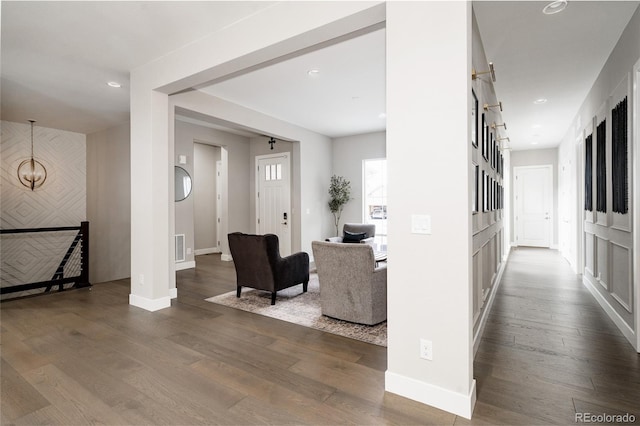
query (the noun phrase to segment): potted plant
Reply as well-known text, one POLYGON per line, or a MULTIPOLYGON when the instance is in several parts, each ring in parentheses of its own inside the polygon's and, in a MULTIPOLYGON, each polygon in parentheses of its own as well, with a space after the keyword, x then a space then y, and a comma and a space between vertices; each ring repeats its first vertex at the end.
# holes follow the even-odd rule
POLYGON ((343 207, 351 199, 350 194, 351 190, 350 181, 346 180, 343 176, 332 175, 329 190, 330 199, 328 205, 330 210, 334 216, 334 221, 336 229, 336 236, 339 236, 339 223, 343 207))

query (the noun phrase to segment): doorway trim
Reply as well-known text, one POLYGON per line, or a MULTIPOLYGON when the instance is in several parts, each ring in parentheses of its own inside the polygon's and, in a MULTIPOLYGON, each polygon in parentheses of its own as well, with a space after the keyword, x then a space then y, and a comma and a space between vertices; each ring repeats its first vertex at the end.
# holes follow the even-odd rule
POLYGON ((518 166, 513 167, 514 189, 513 187, 514 199, 513 217, 514 229, 514 235, 515 239, 514 244, 516 247, 520 245, 519 240, 519 227, 516 221, 519 214, 520 207, 519 206, 518 197, 520 196, 518 184, 514 181, 517 179, 519 170, 534 169, 539 169, 541 168, 547 170, 549 181, 548 195, 549 199, 549 218, 550 222, 549 227, 549 233, 548 238, 549 244, 547 248, 553 248, 554 244, 553 238, 554 234, 554 226, 555 216, 553 198, 554 189, 553 182, 553 164, 540 164, 542 165, 518 166))
MULTIPOLYGON (((293 221, 292 202, 292 171, 291 152, 285 151, 287 152, 279 152, 271 154, 257 155, 254 158, 255 184, 254 194, 255 206, 255 221, 254 225, 257 233, 259 232, 260 226, 260 200, 259 196, 260 184, 260 174, 258 170, 259 162, 262 160, 282 157, 286 158, 286 162, 288 163, 288 172, 287 181, 289 196, 287 209, 289 216, 287 220, 289 224, 289 239, 288 243, 289 251, 293 253, 293 238, 292 225, 293 221)), ((279 235, 280 242, 284 239, 279 235)))
POLYGON ((635 306, 633 307, 635 311, 635 351, 640 353, 640 280, 638 277, 640 265, 640 260, 638 254, 640 251, 640 201, 637 195, 637 190, 640 186, 640 134, 638 130, 640 127, 640 59, 633 65, 632 92, 634 101, 632 122, 634 139, 636 139, 631 141, 632 151, 632 176, 633 174, 631 193, 636 195, 633 196, 633 212, 632 225, 633 231, 632 235, 634 258, 632 269, 633 292, 635 293, 635 306))

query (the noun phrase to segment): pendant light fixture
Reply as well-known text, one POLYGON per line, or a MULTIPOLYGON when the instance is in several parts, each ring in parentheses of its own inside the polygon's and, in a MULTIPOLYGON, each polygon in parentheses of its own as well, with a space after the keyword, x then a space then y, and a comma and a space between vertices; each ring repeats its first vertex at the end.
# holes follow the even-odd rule
POLYGON ((34 144, 33 129, 35 120, 28 120, 31 124, 31 158, 22 161, 18 167, 17 172, 18 178, 21 184, 33 191, 43 185, 47 177, 47 171, 43 164, 34 158, 33 142, 34 144))

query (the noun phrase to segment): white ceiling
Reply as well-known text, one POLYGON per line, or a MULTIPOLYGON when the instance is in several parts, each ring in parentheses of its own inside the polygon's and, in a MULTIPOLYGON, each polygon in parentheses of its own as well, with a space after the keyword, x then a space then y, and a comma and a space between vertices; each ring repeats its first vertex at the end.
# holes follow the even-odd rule
MULTIPOLYGON (((90 133, 127 121, 129 117, 128 76, 131 69, 231 24, 245 16, 271 6, 274 2, 20 2, 2 1, 2 120, 22 122, 33 117, 39 125, 84 133, 90 133), (108 88, 106 81, 117 80, 124 85, 119 89, 108 88)), ((547 2, 480 2, 473 3, 488 59, 496 64, 496 92, 504 107, 503 117, 514 149, 540 148, 557 145, 638 4, 634 2, 571 2, 564 12, 551 16, 542 15, 541 9, 547 2), (533 100, 542 97, 549 99, 545 105, 534 105, 533 100)), ((385 56, 384 29, 201 89, 220 97, 333 137, 385 129, 385 120, 378 117, 385 109, 385 56), (321 72, 313 78, 306 74, 312 68, 321 72)))
POLYGON ((269 7, 276 2, 257 1, 253 2, 237 1, 209 2, 205 1, 117 1, 1 1, 2 120, 24 122, 32 118, 38 121, 37 125, 84 133, 91 133, 129 120, 129 71, 156 58, 225 27, 261 9, 269 7), (117 81, 123 85, 118 90, 105 85, 109 81, 117 81))
POLYGON ((507 133, 513 150, 545 148, 557 146, 565 134, 603 66, 638 5, 638 1, 569 1, 566 10, 553 15, 546 15, 541 12, 547 1, 480 1, 473 4, 487 59, 495 64, 496 81, 494 85, 497 97, 503 104, 502 116, 507 126, 507 133), (541 98, 547 98, 546 104, 537 105, 532 102, 541 98))
POLYGON ((382 29, 237 77, 200 89, 207 93, 331 137, 337 137, 386 130, 385 111, 385 30, 382 29), (319 71, 309 76, 310 69, 319 71))

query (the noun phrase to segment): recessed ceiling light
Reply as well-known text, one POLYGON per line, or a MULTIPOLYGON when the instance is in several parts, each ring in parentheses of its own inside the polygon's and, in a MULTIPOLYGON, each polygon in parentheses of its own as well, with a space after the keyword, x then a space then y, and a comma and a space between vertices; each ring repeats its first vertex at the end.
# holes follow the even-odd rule
POLYGON ((537 129, 537 128, 541 128, 541 125, 539 124, 536 124, 532 125, 532 128, 537 129))
POLYGON ((109 86, 115 88, 120 88, 121 86, 122 85, 118 83, 113 81, 111 81, 106 84, 109 86))
POLYGON ((316 76, 321 72, 317 69, 312 69, 307 72, 307 74, 310 76, 316 76))
POLYGON ((383 112, 379 114, 378 117, 378 118, 382 119, 386 118, 386 113, 383 112))
POLYGON ((540 99, 536 99, 533 103, 537 105, 543 104, 547 102, 547 99, 545 98, 538 98, 540 99))
POLYGON ((543 13, 549 15, 555 14, 563 11, 567 6, 567 0, 558 0, 550 3, 546 5, 543 9, 543 13))
POLYGON ((536 145, 539 143, 536 141, 531 142, 532 145, 536 145))

